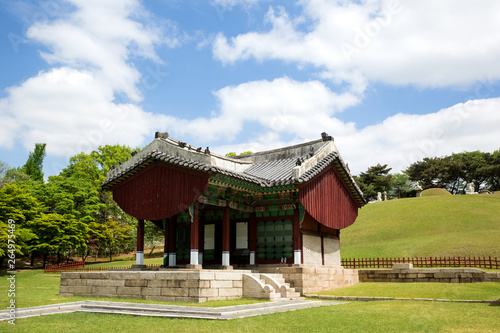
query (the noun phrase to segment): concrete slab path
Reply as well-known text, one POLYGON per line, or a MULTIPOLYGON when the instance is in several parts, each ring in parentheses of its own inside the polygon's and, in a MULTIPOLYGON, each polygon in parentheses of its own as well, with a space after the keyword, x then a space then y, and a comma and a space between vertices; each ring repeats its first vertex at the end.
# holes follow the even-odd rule
MULTIPOLYGON (((186 318, 216 320, 227 320, 274 313, 304 309, 323 306, 330 306, 345 303, 344 302, 321 301, 300 299, 301 300, 284 300, 262 303, 213 308, 175 305, 150 304, 117 302, 95 301, 84 301, 58 304, 16 309, 15 316, 16 319, 45 315, 78 312, 84 312, 114 314, 121 314, 139 316, 150 316, 172 318, 186 318)), ((12 319, 8 310, 0 311, 0 321, 4 321, 12 319)))

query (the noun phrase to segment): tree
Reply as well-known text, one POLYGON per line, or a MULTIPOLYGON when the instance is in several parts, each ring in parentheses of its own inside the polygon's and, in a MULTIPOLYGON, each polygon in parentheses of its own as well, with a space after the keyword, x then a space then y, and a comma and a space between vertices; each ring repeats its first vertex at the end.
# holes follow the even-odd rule
POLYGON ((383 165, 377 164, 378 165, 369 167, 367 171, 360 174, 359 177, 355 177, 356 181, 360 187, 366 200, 372 200, 377 198, 377 193, 391 190, 391 181, 392 175, 388 175, 391 169, 387 167, 387 164, 383 165))
POLYGON ((25 190, 15 185, 5 185, 0 191, 0 268, 6 256, 6 251, 8 243, 6 239, 8 226, 7 223, 11 218, 15 223, 15 251, 18 256, 25 255, 30 249, 28 242, 32 240, 35 236, 29 226, 29 222, 33 221, 40 213, 42 209, 42 205, 32 196, 25 190))
POLYGON ((409 180, 408 175, 404 172, 400 173, 394 174, 391 177, 391 185, 392 191, 397 198, 403 198, 413 196, 415 196, 414 191, 415 193, 413 182, 409 180))
MULTIPOLYGON (((89 229, 89 235, 87 239, 87 248, 92 247, 109 250, 111 254, 113 249, 120 248, 130 237, 130 225, 134 224, 135 220, 124 212, 113 200, 111 193, 102 191, 101 184, 106 178, 106 174, 110 171, 112 167, 124 162, 131 156, 132 148, 125 146, 116 145, 112 146, 101 146, 90 154, 82 153, 70 158, 70 163, 57 177, 49 177, 49 183, 55 187, 52 191, 55 195, 48 195, 53 198, 51 204, 57 212, 73 213, 77 219, 86 223, 89 229)), ((89 252, 80 253, 83 259, 89 252)))
POLYGON ((37 238, 32 240, 32 249, 43 254, 43 267, 45 267, 49 255, 58 255, 59 259, 61 254, 74 249, 79 250, 85 250, 88 231, 86 224, 78 221, 70 214, 63 214, 51 213, 47 214, 42 214, 32 221, 28 222, 28 224, 35 234, 37 238))
POLYGON ((127 246, 127 243, 130 238, 130 233, 132 229, 132 226, 127 224, 121 224, 116 221, 112 219, 108 219, 103 223, 94 223, 96 222, 90 224, 90 231, 89 233, 92 239, 96 241, 98 248, 103 249, 109 251, 110 261, 112 260, 112 255, 115 250, 120 250, 127 246))
POLYGON ((473 152, 463 152, 443 157, 425 158, 421 161, 416 162, 410 165, 406 171, 412 181, 419 182, 425 190, 433 187, 445 188, 453 194, 464 193, 468 182, 474 182, 476 192, 489 180, 491 184, 495 184, 495 175, 499 175, 495 167, 496 163, 493 154, 485 153, 478 151, 473 152))
POLYGON ((24 166, 22 167, 22 171, 36 181, 43 182, 43 161, 45 157, 46 153, 45 151, 46 145, 45 143, 36 143, 34 152, 30 152, 28 159, 24 166))
POLYGON ((8 164, 4 163, 0 168, 0 189, 9 184, 18 184, 26 182, 31 180, 30 176, 25 173, 21 168, 12 168, 8 167, 8 164))
POLYGON ((149 254, 150 255, 153 253, 156 246, 156 243, 161 240, 164 240, 164 230, 161 229, 150 221, 145 221, 145 225, 144 236, 146 242, 152 244, 152 246, 151 250, 149 254))
POLYGON ((488 164, 478 169, 477 171, 486 177, 486 183, 491 191, 495 191, 500 190, 500 149, 495 151, 491 154, 487 153, 485 156, 486 160, 488 164))
POLYGON ((0 189, 4 187, 6 185, 6 181, 5 177, 7 172, 10 168, 8 164, 1 161, 0 162, 0 189))

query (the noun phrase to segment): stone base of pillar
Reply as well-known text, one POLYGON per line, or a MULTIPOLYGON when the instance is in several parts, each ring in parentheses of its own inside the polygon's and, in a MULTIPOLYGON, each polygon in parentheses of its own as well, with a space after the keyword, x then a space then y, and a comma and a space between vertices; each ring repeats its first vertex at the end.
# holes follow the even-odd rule
POLYGON ((198 250, 196 249, 191 249, 190 256, 190 265, 197 265, 199 264, 198 259, 199 259, 198 254, 198 250))
POLYGON ((202 270, 203 266, 202 268, 202 265, 198 265, 188 264, 187 266, 186 264, 186 269, 197 270, 202 270))
POLYGON ((249 257, 249 264, 251 265, 255 265, 255 251, 251 251, 249 257))
POLYGON ((227 251, 223 251, 222 256, 222 266, 229 266, 230 264, 230 253, 227 251))
POLYGON ((136 251, 136 265, 144 265, 144 255, 143 251, 136 251))
POLYGON ((173 267, 176 266, 176 254, 175 252, 173 253, 169 253, 169 264, 168 262, 169 267, 173 267))
POLYGON ((294 250, 294 264, 299 264, 299 266, 302 262, 301 261, 301 250, 294 250))

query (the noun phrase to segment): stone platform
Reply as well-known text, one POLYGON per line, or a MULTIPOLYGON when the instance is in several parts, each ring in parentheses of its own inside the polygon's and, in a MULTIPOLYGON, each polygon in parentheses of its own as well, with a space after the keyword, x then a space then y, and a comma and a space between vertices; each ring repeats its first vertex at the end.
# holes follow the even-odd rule
POLYGON ((154 271, 142 270, 131 270, 96 272, 62 272, 59 294, 63 296, 104 297, 153 300, 158 301, 207 302, 205 301, 236 299, 244 297, 250 298, 275 300, 280 299, 295 299, 306 293, 336 288, 357 283, 358 277, 356 270, 346 270, 340 267, 293 265, 256 266, 251 270, 235 269, 231 270, 181 269, 162 269, 154 271))
POLYGON ((243 287, 242 274, 252 271, 196 270, 180 270, 152 271, 117 271, 95 272, 62 272, 61 277, 59 296, 68 296, 109 297, 117 298, 142 299, 171 302, 172 301, 195 302, 202 302, 214 300, 225 300, 243 298, 243 287))

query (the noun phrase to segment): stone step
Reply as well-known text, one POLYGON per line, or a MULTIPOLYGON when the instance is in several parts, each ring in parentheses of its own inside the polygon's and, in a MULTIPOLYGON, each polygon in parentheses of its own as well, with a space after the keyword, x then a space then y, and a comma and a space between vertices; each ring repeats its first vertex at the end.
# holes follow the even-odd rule
MULTIPOLYGON (((180 318, 209 319, 226 320, 279 312, 297 310, 306 308, 339 304, 341 302, 307 301, 303 299, 296 300, 277 298, 276 301, 263 303, 233 306, 221 308, 209 308, 165 305, 157 304, 148 304, 98 301, 87 301, 68 303, 68 306, 45 306, 29 308, 19 308, 16 312, 16 320, 22 318, 45 315, 66 313, 73 312, 85 312, 109 314, 119 314, 139 316, 146 316, 180 318)), ((8 321, 8 311, 0 311, 0 321, 8 321)))

